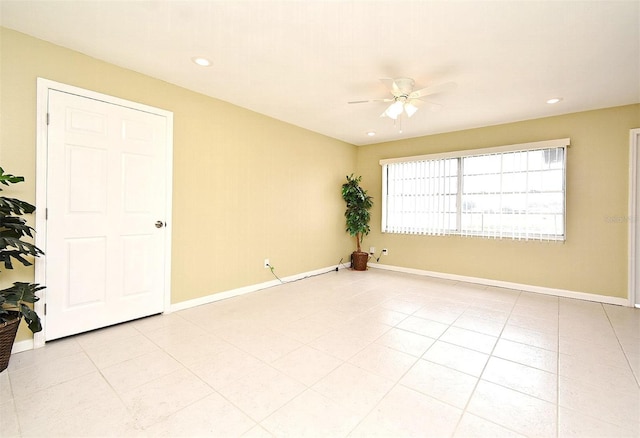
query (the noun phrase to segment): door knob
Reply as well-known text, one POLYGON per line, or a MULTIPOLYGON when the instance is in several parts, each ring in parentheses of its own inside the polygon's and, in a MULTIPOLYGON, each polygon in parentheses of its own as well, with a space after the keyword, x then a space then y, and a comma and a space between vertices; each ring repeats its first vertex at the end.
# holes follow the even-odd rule
POLYGON ((164 226, 164 222, 160 221, 156 221, 155 226, 157 228, 162 228, 164 226))

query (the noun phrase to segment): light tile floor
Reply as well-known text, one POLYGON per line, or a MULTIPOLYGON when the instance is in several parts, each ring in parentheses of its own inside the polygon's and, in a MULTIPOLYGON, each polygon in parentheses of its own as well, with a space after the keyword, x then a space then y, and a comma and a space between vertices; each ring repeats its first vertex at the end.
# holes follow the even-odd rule
POLYGON ((531 436, 536 437, 640 437, 640 310, 372 269, 365 273, 342 270, 163 316, 156 316, 49 343, 44 348, 13 355, 9 369, 0 374, 0 436, 51 436, 398 437, 410 436, 461 437, 531 436))

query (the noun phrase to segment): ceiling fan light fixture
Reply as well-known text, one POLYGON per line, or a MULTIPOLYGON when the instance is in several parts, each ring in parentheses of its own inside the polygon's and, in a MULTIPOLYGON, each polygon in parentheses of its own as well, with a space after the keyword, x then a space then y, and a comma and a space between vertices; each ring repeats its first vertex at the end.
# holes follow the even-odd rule
POLYGON ((399 101, 395 101, 394 103, 390 105, 384 113, 387 116, 395 120, 403 112, 404 106, 403 102, 399 101))
POLYGON ((407 114, 408 117, 410 117, 416 113, 418 109, 419 108, 410 103, 406 103, 404 106, 404 109, 407 114))
MULTIPOLYGON (((380 80, 386 87, 392 95, 392 98, 375 99, 367 101, 350 101, 348 104, 370 102, 391 102, 389 106, 380 114, 380 117, 388 117, 394 120, 394 127, 397 121, 401 126, 403 111, 410 118, 425 104, 425 100, 422 98, 435 94, 443 93, 456 87, 455 82, 449 82, 436 85, 432 85, 418 90, 413 90, 415 83, 414 79, 403 77, 393 79, 391 78, 381 78, 380 80)), ((436 108, 440 107, 440 104, 430 103, 432 107, 436 108)), ((400 132, 402 132, 402 127, 400 126, 400 132)))

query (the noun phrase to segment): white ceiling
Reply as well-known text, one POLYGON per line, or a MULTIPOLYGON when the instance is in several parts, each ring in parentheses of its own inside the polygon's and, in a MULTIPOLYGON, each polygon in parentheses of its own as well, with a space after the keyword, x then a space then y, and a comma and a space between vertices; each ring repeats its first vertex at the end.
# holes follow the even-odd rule
POLYGON ((335 138, 359 145, 640 102, 640 1, 498 1, 270 1, 195 1, 191 0, 115 1, 104 0, 82 1, 0 0, 0 21, 1 25, 272 117, 335 138), (379 117, 388 104, 381 102, 349 105, 348 101, 382 98, 391 96, 378 78, 407 76, 415 79, 416 89, 449 81, 457 82, 456 90, 430 97, 442 106, 437 112, 426 106, 402 124, 402 134, 391 119, 379 117), (204 68, 190 62, 195 55, 211 59, 214 65, 204 68), (552 106, 544 102, 551 97, 563 97, 561 102, 552 106), (375 138, 365 135, 370 130, 377 131, 375 138))

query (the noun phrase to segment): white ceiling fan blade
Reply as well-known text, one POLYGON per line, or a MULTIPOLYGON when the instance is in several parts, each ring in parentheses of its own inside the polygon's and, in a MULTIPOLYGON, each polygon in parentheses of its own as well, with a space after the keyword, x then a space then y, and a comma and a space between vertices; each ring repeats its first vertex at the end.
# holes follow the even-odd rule
POLYGON ((402 95, 402 91, 399 87, 394 78, 380 78, 380 80, 391 93, 396 97, 402 95))
POLYGON ((409 94, 409 99, 414 99, 430 95, 444 92, 451 91, 457 87, 457 84, 454 82, 447 82, 440 84, 431 86, 418 90, 414 91, 409 94))
POLYGON ((374 102, 393 102, 394 100, 395 99, 388 98, 386 99, 378 99, 364 100, 352 101, 346 102, 349 104, 369 103, 374 102))

